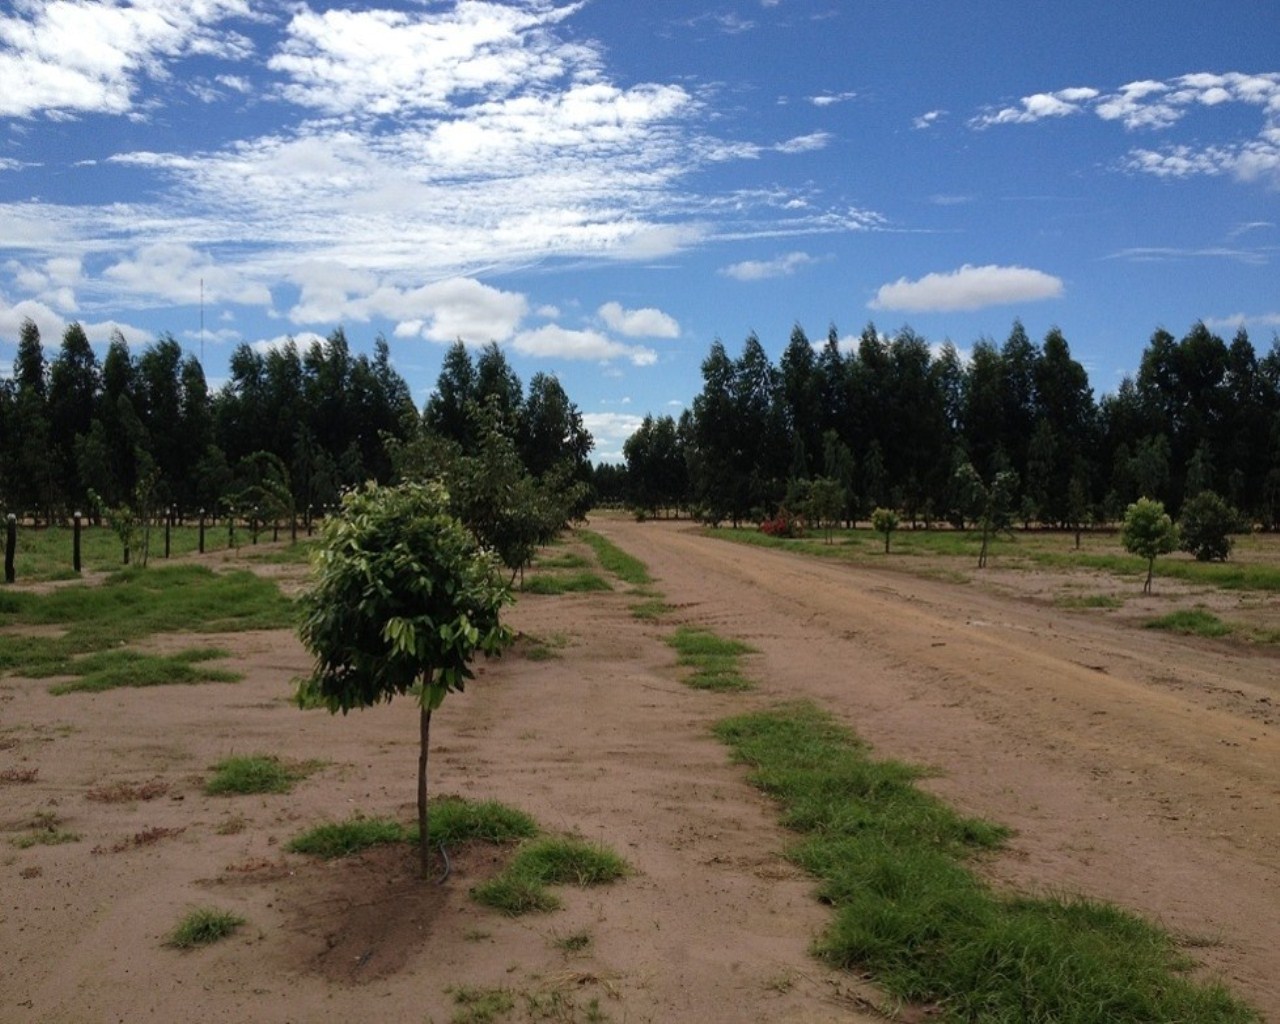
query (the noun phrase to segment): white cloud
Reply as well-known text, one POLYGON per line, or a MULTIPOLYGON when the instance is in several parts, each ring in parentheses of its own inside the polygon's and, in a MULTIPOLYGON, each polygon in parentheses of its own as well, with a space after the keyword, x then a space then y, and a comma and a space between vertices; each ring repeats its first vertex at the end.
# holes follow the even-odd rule
POLYGON ((1280 72, 1257 74, 1231 72, 1186 74, 1163 81, 1141 80, 1128 83, 1107 94, 1086 86, 1024 97, 1018 105, 985 112, 970 120, 971 127, 982 128, 1004 124, 1024 124, 1091 110, 1101 120, 1119 123, 1128 130, 1168 130, 1196 109, 1210 110, 1233 103, 1257 107, 1263 113, 1263 126, 1256 137, 1243 143, 1196 145, 1178 142, 1159 149, 1133 148, 1122 163, 1127 170, 1168 178, 1229 175, 1244 183, 1261 182, 1280 189, 1280 72))
POLYGON ((1206 318, 1204 322, 1206 326, 1215 331, 1233 331, 1243 328, 1247 330, 1252 329, 1280 329, 1280 312, 1273 312, 1264 314, 1252 315, 1241 313, 1219 318, 1206 318))
MULTIPOLYGON (((17 341, 24 320, 30 319, 38 328, 47 358, 52 358, 70 321, 48 306, 37 301, 24 300, 11 304, 0 295, 0 339, 17 341)), ((106 344, 118 330, 129 341, 135 344, 150 340, 150 334, 145 330, 110 319, 103 321, 79 321, 91 343, 106 344)))
POLYGON ((803 252, 793 252, 769 261, 743 261, 722 269, 722 274, 740 281, 752 281, 789 276, 810 263, 815 262, 815 258, 803 252))
POLYGON ((236 269, 218 264, 209 256, 187 245, 168 242, 143 246, 130 258, 121 259, 104 270, 102 276, 124 293, 146 303, 197 304, 203 296, 206 301, 266 305, 271 303, 270 291, 265 285, 245 279, 236 269))
POLYGON ((1017 106, 1007 107, 988 112, 972 119, 970 123, 972 127, 983 128, 994 125, 1031 123, 1049 117, 1060 117, 1083 112, 1082 104, 1098 95, 1097 90, 1084 87, 1074 87, 1051 93, 1038 93, 1022 98, 1017 106))
POLYGON ((583 413, 583 424, 596 442, 594 452, 596 458, 606 461, 623 461, 622 449, 625 442, 643 424, 643 415, 611 413, 583 413))
POLYGON ((931 127, 947 114, 945 110, 931 110, 917 117, 913 120, 913 127, 918 130, 923 130, 931 127))
POLYGON ((501 290, 469 278, 452 278, 408 291, 382 287, 364 299, 349 304, 362 320, 376 315, 400 320, 395 332, 398 337, 420 336, 432 341, 449 344, 459 339, 471 346, 483 345, 492 341, 503 342, 511 338, 528 312, 528 300, 523 294, 501 290))
POLYGON ((1058 278, 1040 271, 1024 267, 987 265, 978 267, 965 265, 958 270, 945 273, 931 273, 915 281, 904 278, 881 287, 868 305, 870 309, 918 312, 970 311, 990 306, 1058 298, 1063 294, 1063 282, 1058 278))
POLYGON ((633 310, 625 310, 618 302, 611 302, 599 307, 598 314, 609 328, 628 337, 675 338, 679 337, 680 331, 679 325, 675 319, 655 308, 645 308, 633 310))
POLYGON ((548 325, 517 334, 511 343, 515 351, 530 357, 604 362, 625 359, 635 366, 649 366, 657 362, 657 355, 653 350, 638 346, 631 346, 615 341, 596 331, 567 329, 557 325, 548 325))
POLYGON ((780 153, 792 154, 816 151, 826 148, 831 138, 831 133, 820 131, 790 139, 778 144, 774 148, 780 153))
POLYGON ((845 102, 854 99, 857 94, 852 91, 847 91, 836 93, 825 93, 808 97, 808 101, 813 105, 821 108, 845 102))
POLYGON ((169 62, 192 55, 242 58, 251 48, 246 38, 224 27, 227 19, 250 14, 246 0, 135 0, 130 4, 66 0, 15 0, 10 15, 0 17, 0 79, 7 84, 0 94, 0 116, 27 117, 41 112, 126 114, 134 108, 134 94, 140 79, 164 79, 169 62))

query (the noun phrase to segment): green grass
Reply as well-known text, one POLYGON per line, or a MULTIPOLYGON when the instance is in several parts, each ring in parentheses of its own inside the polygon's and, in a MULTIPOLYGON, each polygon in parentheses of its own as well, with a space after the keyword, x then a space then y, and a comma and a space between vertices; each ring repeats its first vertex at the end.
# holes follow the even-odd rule
POLYGON ((204 786, 204 793, 211 795, 244 795, 288 792, 296 782, 305 778, 320 766, 320 762, 308 762, 301 764, 287 764, 275 756, 260 755, 256 756, 233 756, 217 763, 212 768, 213 774, 204 786))
POLYGON ((482 988, 471 986, 461 986, 451 991, 458 1009, 451 1019, 452 1024, 492 1024, 513 1011, 515 1007, 515 998, 509 990, 501 988, 482 988))
POLYGON ((545 837, 526 843, 503 872, 494 878, 475 887, 471 893, 478 902, 511 916, 532 912, 546 912, 560 907, 560 900, 546 888, 550 885, 568 884, 584 887, 609 883, 625 876, 628 870, 625 860, 606 848, 574 837, 545 837))
POLYGON ((523 585, 522 593, 550 596, 574 593, 611 591, 612 587, 605 579, 594 572, 585 570, 571 573, 539 573, 527 578, 523 585))
MULTIPOLYGON (((498 845, 523 842, 507 867, 495 877, 473 888, 472 895, 479 902, 511 916, 532 912, 547 912, 559 908, 560 901, 547 887, 558 884, 586 886, 608 883, 624 876, 629 870, 624 860, 605 847, 576 838, 540 836, 536 822, 525 813, 496 802, 473 802, 454 797, 442 797, 431 804, 429 822, 431 843, 452 846, 474 841, 498 845)), ((391 819, 355 817, 346 821, 321 825, 294 838, 285 846, 289 851, 329 859, 341 858, 378 845, 417 842, 418 829, 391 819)))
POLYGON ((872 760, 864 744, 813 706, 804 703, 719 722, 716 731, 738 760, 752 767, 752 781, 780 803, 784 822, 800 835, 788 855, 819 880, 818 897, 833 907, 834 918, 814 950, 833 965, 868 972, 895 999, 939 1006, 945 1020, 1095 1024, 1177 1021, 1189 1024, 1256 1021, 1258 1016, 1217 984, 1196 982, 1188 976, 1189 963, 1170 936, 1126 911, 1084 899, 1007 897, 992 892, 966 865, 978 852, 999 847, 1007 833, 1000 826, 958 815, 913 784, 922 771, 907 765, 872 760))
MULTIPOLYGON (((73 663, 78 655, 115 650, 130 642, 156 633, 183 632, 206 634, 289 627, 296 620, 292 602, 281 594, 276 584, 243 570, 218 574, 198 565, 170 565, 145 569, 133 568, 112 574, 99 585, 67 586, 42 594, 23 591, 8 592, 0 609, 0 627, 15 627, 0 650, 0 672, 47 677, 53 675, 80 675, 73 663), (22 626, 45 627, 38 635, 22 635, 22 626)), ((108 659, 105 670, 113 668, 108 659)))
MULTIPOLYGON (((73 530, 71 526, 34 527, 19 526, 15 553, 15 575, 19 583, 76 578, 73 568, 73 530)), ((115 572, 123 567, 123 552, 118 538, 107 526, 93 527, 86 522, 82 527, 81 542, 82 572, 115 572)), ((172 527, 170 534, 170 553, 173 558, 195 554, 199 545, 198 525, 192 522, 187 525, 172 527)), ((223 551, 228 548, 226 522, 224 518, 218 525, 206 519, 205 552, 223 551)), ((152 526, 148 566, 154 568, 164 566, 164 528, 152 526)), ((236 537, 242 552, 252 551, 249 534, 243 524, 238 524, 236 537)), ((141 556, 140 540, 132 552, 132 561, 136 564, 141 556)), ((281 524, 281 540, 288 539, 287 525, 281 524)), ((300 528, 300 549, 305 534, 300 528)), ((293 556, 282 555, 283 560, 293 560, 293 556)), ((270 539, 269 528, 265 536, 270 539)))
POLYGON ((1233 632, 1233 626, 1224 622, 1216 615, 1202 608, 1178 610, 1144 623, 1145 628, 1170 631, 1186 635, 1193 635, 1210 638, 1222 637, 1233 632))
POLYGON ((553 556, 549 555, 537 558, 533 564, 533 568, 541 570, 578 570, 590 568, 592 563, 587 557, 573 552, 563 552, 553 556))
POLYGON ((652 582, 644 563, 627 553, 599 534, 586 530, 580 530, 576 533, 592 548, 603 568, 624 582, 633 585, 643 585, 652 582))
POLYGON ((1111 594, 1066 594, 1057 596, 1053 602, 1056 606, 1068 609, 1117 609, 1123 607, 1124 602, 1122 598, 1111 594))
MULTIPOLYGON (((430 842, 451 845, 471 841, 481 841, 496 844, 508 843, 537 835, 537 825, 529 815, 493 801, 473 802, 454 797, 440 797, 431 803, 429 810, 430 842)), ((418 825, 408 826, 389 818, 367 818, 357 816, 346 821, 321 825, 296 837, 287 844, 287 850, 328 859, 340 858, 377 845, 401 842, 417 842, 418 825)))
POLYGON ((165 945, 180 949, 185 949, 209 945, 229 936, 245 923, 245 919, 232 913, 211 908, 198 908, 190 911, 166 938, 165 945))
POLYGON ((683 681, 692 688, 726 692, 750 690, 753 686, 752 682, 742 674, 739 664, 741 656, 754 651, 751 647, 738 641, 721 638, 709 631, 688 627, 682 627, 665 640, 678 654, 678 665, 694 669, 683 681))
POLYGON ((675 610, 661 598, 651 598, 631 605, 631 613, 635 618, 648 621, 655 621, 660 619, 675 610))
POLYGON ((331 823, 318 826, 290 840, 286 845, 287 850, 324 859, 335 859, 351 855, 374 846, 408 841, 410 833, 406 826, 392 819, 356 817, 343 822, 331 823))
POLYGON ((75 658, 65 665, 49 663, 29 669, 26 673, 35 679, 55 675, 75 675, 74 681, 55 684, 49 688, 52 694, 59 695, 75 692, 100 692, 117 688, 219 682, 238 682, 243 676, 237 672, 209 667, 201 663, 226 656, 226 652, 217 648, 194 648, 171 655, 160 655, 128 650, 101 651, 75 658))

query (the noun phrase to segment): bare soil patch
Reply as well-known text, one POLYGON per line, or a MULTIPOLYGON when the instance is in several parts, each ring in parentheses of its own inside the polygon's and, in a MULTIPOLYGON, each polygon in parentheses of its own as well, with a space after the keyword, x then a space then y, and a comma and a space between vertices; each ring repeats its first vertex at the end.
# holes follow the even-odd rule
MULTIPOLYGON (((633 618, 629 592, 521 598, 510 619, 529 639, 447 703, 433 721, 432 792, 499 800, 531 813, 545 828, 605 842, 632 863, 632 877, 599 890, 559 889, 563 911, 512 920, 471 902, 467 890, 499 868, 504 852, 483 845, 456 851, 446 885, 418 882, 413 851, 394 846, 327 863, 283 852, 285 842, 308 827, 360 813, 412 819, 418 720, 407 702, 337 717, 291 705, 292 680, 308 669, 305 653, 287 630, 216 637, 243 682, 50 696, 47 681, 0 679, 0 771, 35 772, 30 782, 0 787, 0 944, 9 954, 0 977, 0 1020, 125 1020, 218 1021, 452 1020, 460 987, 502 988, 516 995, 513 1021, 554 1004, 561 1020, 586 1020, 592 1001, 612 1021, 813 1022, 881 1019, 866 980, 826 970, 806 953, 827 918, 808 881, 781 857, 788 836, 707 730, 721 716, 804 696, 836 714, 885 756, 927 763, 940 773, 927 784, 961 809, 1017 828, 1010 850, 989 864, 996 884, 1087 893, 1154 916, 1185 939, 1189 952, 1272 1019, 1280 1019, 1280 913, 1280 739, 1273 711, 1280 698, 1280 665, 1270 651, 1140 631, 1116 615, 1074 613, 988 583, 962 585, 830 564, 708 540, 683 525, 602 519, 591 526, 646 562, 672 612, 658 622, 633 618), (665 637, 684 623, 752 644, 746 667, 760 685, 751 695, 698 693, 683 686, 665 637), (211 764, 236 753, 326 762, 289 794, 211 798, 201 788, 211 764), (183 953, 162 946, 164 936, 191 906, 219 906, 247 919, 231 939, 183 953), (54 814, 80 841, 19 850, 7 841, 37 813, 54 814), (90 799, 92 792, 137 793, 138 799, 90 799), (568 953, 564 936, 589 936, 568 953)), ((268 571, 295 587, 303 566, 273 566, 268 571)))

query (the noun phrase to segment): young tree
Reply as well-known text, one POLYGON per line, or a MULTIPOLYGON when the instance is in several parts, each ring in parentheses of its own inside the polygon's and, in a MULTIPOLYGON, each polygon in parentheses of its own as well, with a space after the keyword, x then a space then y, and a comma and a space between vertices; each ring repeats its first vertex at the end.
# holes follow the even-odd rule
POLYGON ((500 622, 499 611, 511 596, 499 580, 493 558, 482 550, 473 535, 448 511, 449 495, 437 482, 381 487, 372 482, 344 497, 341 512, 327 519, 319 547, 315 583, 302 599, 301 639, 317 663, 298 693, 302 700, 318 699, 333 713, 372 706, 412 692, 419 705, 418 811, 420 872, 425 879, 429 872, 427 773, 431 715, 451 691, 461 691, 472 674, 470 665, 477 653, 497 654, 512 641, 513 633, 500 622))
POLYGON ((1128 506, 1122 527, 1121 540, 1125 550, 1148 560, 1148 571, 1143 589, 1143 593, 1150 593, 1155 559, 1159 555, 1173 551, 1177 545, 1177 529, 1162 502, 1144 497, 1128 506))
POLYGON ((1228 560, 1233 541, 1229 535, 1239 529, 1240 515, 1222 497, 1210 490, 1203 490, 1184 502, 1178 524, 1180 538, 1179 547, 1193 555, 1197 561, 1228 560))
POLYGON ((899 518, 896 512, 890 509, 879 507, 872 511, 872 524, 874 531, 884 534, 885 551, 887 555, 890 551, 890 541, 891 533, 899 527, 899 518))

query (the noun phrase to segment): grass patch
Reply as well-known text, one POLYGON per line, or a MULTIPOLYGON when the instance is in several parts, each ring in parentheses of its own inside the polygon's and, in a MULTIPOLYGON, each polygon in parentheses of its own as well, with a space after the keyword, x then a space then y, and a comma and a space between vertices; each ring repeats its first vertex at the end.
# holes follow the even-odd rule
POLYGON ((452 1024, 491 1024, 515 1009, 515 998, 509 990, 501 988, 481 988, 470 986, 462 986, 452 990, 455 1004, 459 1007, 451 1019, 452 1024))
MULTIPOLYGON (((536 823, 527 814, 494 801, 471 802, 455 797, 440 797, 431 803, 429 817, 430 842, 451 845, 472 841, 502 844, 536 836, 538 830, 536 823)), ((285 847, 290 851, 330 859, 340 858, 377 845, 400 842, 418 842, 418 829, 387 818, 355 817, 344 822, 323 824, 296 837, 285 847)))
POLYGON ((999 846, 1007 833, 1002 827, 960 816, 913 785, 921 770, 903 764, 872 761, 860 740, 807 703, 719 722, 716 732, 739 761, 752 766, 752 781, 779 801, 785 823, 802 836, 788 854, 820 881, 819 897, 834 908, 834 920, 815 946, 819 955, 837 966, 869 971, 895 999, 940 1005, 948 1019, 959 1021, 1070 1021, 1074 1024, 1123 1024, 1152 1021, 1207 1022, 1257 1021, 1256 1015, 1217 984, 1198 984, 1186 975, 1190 965, 1171 937, 1126 911, 1082 899, 1002 897, 990 891, 964 864, 975 852, 999 846))
POLYGON ((502 873, 472 890, 472 895, 478 902, 511 916, 554 910, 560 906, 560 900, 545 888, 550 885, 569 884, 584 887, 609 883, 624 876, 628 870, 625 860, 606 848, 574 837, 546 837, 526 843, 502 873))
POLYGON ((543 638, 529 636, 530 645, 525 654, 529 660, 538 661, 547 661, 556 659, 560 657, 560 652, 569 645, 569 637, 563 633, 555 633, 543 638))
POLYGON ((754 684, 741 673, 739 662, 742 655, 754 651, 751 647, 738 641, 721 638, 709 631, 688 627, 682 627, 665 641, 678 653, 678 665, 694 669, 683 681, 695 689, 729 692, 751 690, 754 684))
POLYGON ((343 822, 320 825, 290 840, 286 846, 289 851, 327 859, 341 858, 374 846, 407 841, 410 831, 401 823, 392 819, 356 817, 343 822))
POLYGON ((554 938, 553 943, 554 947, 566 955, 571 955, 583 952, 589 948, 592 942, 592 938, 589 932, 583 930, 564 936, 558 936, 554 938))
POLYGON ((273 756, 262 755, 258 756, 236 756, 225 759, 212 767, 213 775, 205 784, 204 790, 207 795, 244 795, 288 792, 294 783, 303 779, 320 767, 320 762, 312 761, 299 764, 288 764, 273 756))
POLYGON ((540 573, 532 576, 523 583, 522 592, 537 595, 552 596, 570 593, 601 592, 613 590, 611 585, 602 577, 590 570, 568 573, 540 573))
POLYGON ((1203 608, 1179 610, 1144 623, 1144 628, 1163 630, 1189 635, 1193 635, 1210 638, 1220 637, 1230 634, 1233 630, 1232 626, 1224 622, 1216 615, 1203 608))
POLYGON ((592 562, 584 556, 574 552, 563 552, 553 556, 540 557, 535 560, 533 568, 543 570, 578 570, 591 568, 592 562))
POLYGON ((657 621, 675 610, 661 598, 653 598, 631 605, 631 613, 635 618, 647 621, 657 621))
POLYGON ((42 811, 33 815, 27 832, 11 838, 10 844, 19 849, 26 849, 39 845, 59 845, 79 841, 81 837, 79 834, 60 828, 60 819, 54 812, 42 811))
POLYGON ((1056 606, 1067 609, 1118 609, 1123 607, 1124 602, 1121 598, 1111 594, 1075 594, 1059 595, 1053 600, 1056 606))
MULTIPOLYGON (((282 595, 275 583, 245 571, 215 573, 199 565, 172 565, 144 569, 133 568, 112 574, 98 586, 71 586, 44 593, 20 592, 9 594, 0 611, 0 626, 60 627, 57 635, 11 635, 0 650, 0 670, 28 676, 84 675, 84 669, 75 665, 79 655, 108 652, 120 655, 119 647, 155 633, 186 632, 205 634, 291 627, 295 617, 292 602, 282 595)), ((109 660, 89 663, 90 669, 110 675, 122 663, 109 660)), ((141 655, 131 654, 137 663, 130 673, 141 671, 141 655)))
POLYGON ((604 569, 624 582, 633 585, 643 585, 652 582, 644 563, 624 551, 603 536, 588 530, 578 530, 578 534, 593 550, 600 564, 604 569))
POLYGON ((180 949, 185 949, 209 945, 227 937, 245 923, 245 919, 232 913, 211 908, 198 908, 190 911, 166 938, 165 945, 180 949))
POLYGON ((211 647, 190 649, 171 655, 159 655, 129 650, 100 651, 72 659, 65 671, 49 665, 31 670, 30 675, 37 678, 53 674, 77 676, 73 681, 56 684, 50 687, 51 694, 60 695, 75 692, 101 692, 118 688, 137 688, 164 685, 186 685, 219 682, 237 682, 244 677, 238 672, 208 667, 204 662, 228 656, 226 651, 211 647))

